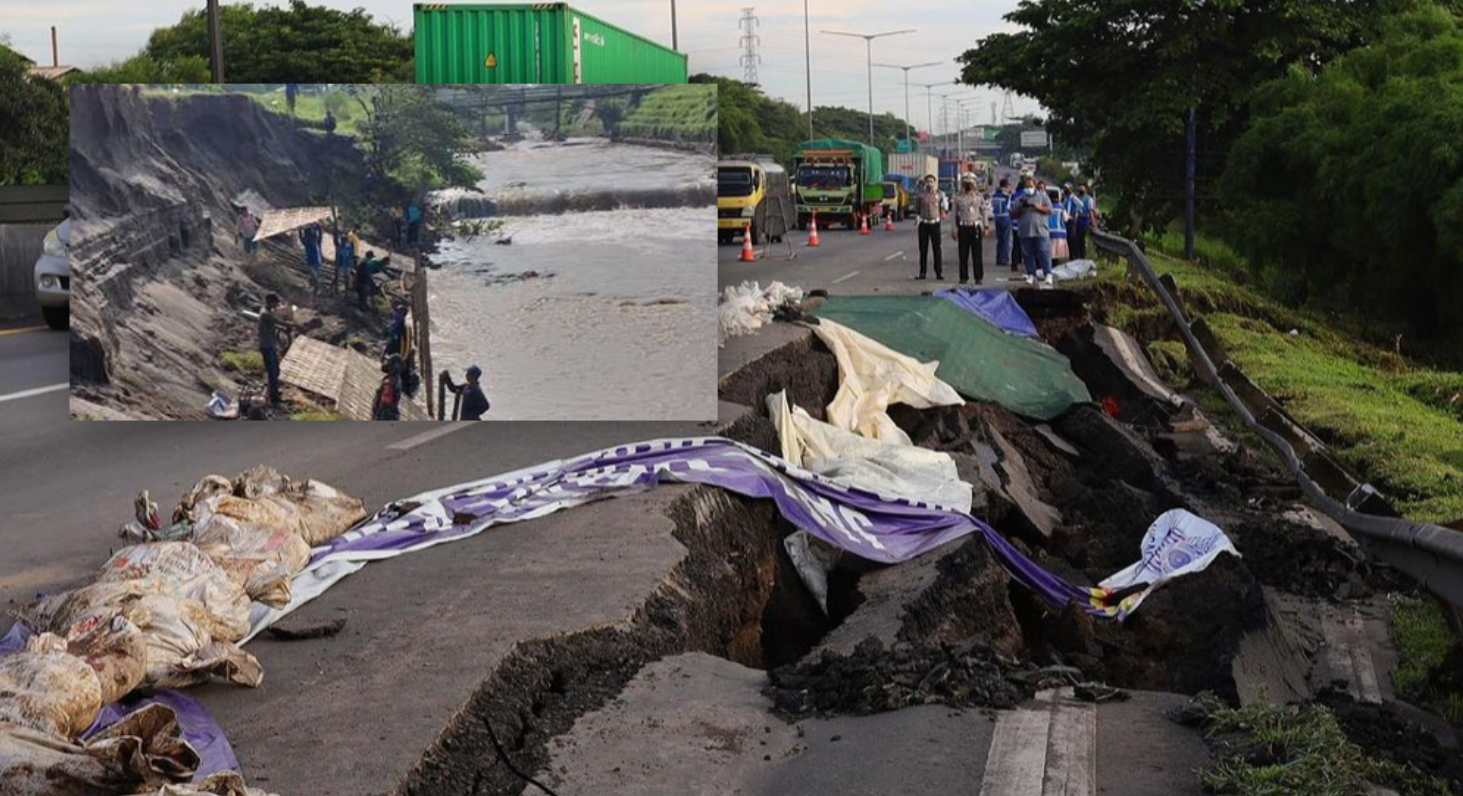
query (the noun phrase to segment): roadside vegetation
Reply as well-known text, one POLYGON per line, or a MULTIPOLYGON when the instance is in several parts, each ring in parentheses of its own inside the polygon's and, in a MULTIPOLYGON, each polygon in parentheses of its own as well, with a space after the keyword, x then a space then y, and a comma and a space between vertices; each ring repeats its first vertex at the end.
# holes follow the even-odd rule
POLYGON ((4 37, 0 35, 0 120, 6 120, 0 126, 0 186, 65 185, 69 182, 69 112, 66 88, 50 80, 30 78, 26 72, 28 64, 23 58, 6 47, 4 37))
MULTIPOLYGON (((293 0, 283 6, 230 3, 221 6, 225 76, 229 83, 257 83, 291 81, 302 83, 412 83, 414 46, 410 33, 376 20, 361 8, 345 11, 293 0)), ((207 83, 210 79, 206 15, 202 7, 185 11, 177 24, 155 30, 142 50, 132 57, 72 76, 71 83, 207 83)))
POLYGON ((1392 682, 1399 696, 1412 703, 1428 709, 1456 725, 1463 726, 1463 644, 1449 623, 1445 608, 1433 598, 1426 596, 1406 596, 1398 599, 1392 614, 1391 634, 1399 655, 1399 665, 1391 672, 1392 682))
POLYGON ((698 141, 714 141, 717 134, 717 92, 714 87, 703 85, 680 85, 661 88, 648 95, 637 105, 629 109, 617 126, 618 135, 665 140, 698 141))
POLYGON ((1371 757, 1347 738, 1334 714, 1321 704, 1289 707, 1261 704, 1233 709, 1210 695, 1197 699, 1203 727, 1216 750, 1216 761, 1199 772, 1201 781, 1209 792, 1247 796, 1278 796, 1282 794, 1305 794, 1309 796, 1356 796, 1370 792, 1371 783, 1392 788, 1403 796, 1449 796, 1446 783, 1397 762, 1371 757))
MULTIPOLYGON (((1204 246, 1215 256, 1214 265, 1201 265, 1161 253, 1168 244, 1161 240, 1147 249, 1157 271, 1172 274, 1192 316, 1204 318, 1231 360, 1309 429, 1323 439, 1342 462, 1379 488, 1408 517, 1444 524, 1463 518, 1463 425, 1459 424, 1458 404, 1463 402, 1463 375, 1429 368, 1387 349, 1364 341, 1352 323, 1285 305, 1256 286, 1240 282, 1226 259, 1234 255, 1217 243, 1204 246)), ((1108 322, 1144 341, 1157 370, 1181 386, 1193 377, 1183 345, 1168 334, 1169 316, 1145 283, 1126 281, 1122 267, 1100 268, 1097 283, 1108 322)))

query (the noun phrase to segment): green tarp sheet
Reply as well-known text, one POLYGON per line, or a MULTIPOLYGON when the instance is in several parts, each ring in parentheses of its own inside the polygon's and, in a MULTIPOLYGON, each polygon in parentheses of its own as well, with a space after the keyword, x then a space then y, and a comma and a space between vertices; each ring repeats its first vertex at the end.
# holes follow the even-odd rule
POLYGON ((1092 400, 1084 383, 1072 372, 1068 359, 1043 342, 1006 334, 999 328, 976 317, 947 300, 931 296, 870 296, 866 297, 830 297, 812 314, 838 322, 899 352, 926 362, 936 360, 940 363, 936 375, 968 398, 994 402, 1020 415, 1040 420, 1051 420, 1074 405, 1092 400))

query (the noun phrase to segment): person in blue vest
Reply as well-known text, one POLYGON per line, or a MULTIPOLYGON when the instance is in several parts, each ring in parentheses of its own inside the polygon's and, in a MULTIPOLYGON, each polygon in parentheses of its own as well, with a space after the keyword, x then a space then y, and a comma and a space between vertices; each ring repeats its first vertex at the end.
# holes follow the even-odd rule
POLYGON ((1066 232, 1069 250, 1072 259, 1076 259, 1075 249, 1072 244, 1075 236, 1075 229, 1080 208, 1080 203, 1077 199, 1075 188, 1072 183, 1065 183, 1063 189, 1063 199, 1062 208, 1065 214, 1066 232))
MULTIPOLYGON (((1047 217, 1049 233, 1050 258, 1053 263, 1059 260, 1066 260, 1070 258, 1070 251, 1067 230, 1067 213, 1065 209, 1067 203, 1064 198, 1053 204, 1052 211, 1047 217)), ((1049 286, 1053 284, 1053 277, 1048 266, 1045 277, 1045 284, 1049 286)), ((1047 193, 1043 185, 1039 183, 1037 188, 1043 193, 1047 193)))
POLYGON ((1088 186, 1084 184, 1077 187, 1077 216, 1072 241, 1073 257, 1080 259, 1087 259, 1087 254, 1086 242, 1088 233, 1097 216, 1094 199, 1091 195, 1088 186))
POLYGON ((1009 180, 1003 177, 999 180, 998 187, 991 199, 991 208, 996 240, 996 266, 1011 265, 1012 248, 1011 244, 1012 226, 1010 212, 1011 195, 1009 191, 1009 180))
POLYGON ((1009 208, 1012 226, 1011 235, 1011 269, 1013 273, 1023 271, 1023 262, 1025 254, 1025 248, 1021 241, 1021 234, 1019 226, 1019 220, 1021 213, 1019 202, 1020 198, 1029 194, 1030 189, 1025 186, 1023 177, 1018 176, 1015 188, 1012 192, 1009 208))
POLYGON ((418 203, 414 202, 407 207, 406 214, 407 227, 406 232, 408 245, 414 245, 417 243, 422 219, 422 210, 418 203))

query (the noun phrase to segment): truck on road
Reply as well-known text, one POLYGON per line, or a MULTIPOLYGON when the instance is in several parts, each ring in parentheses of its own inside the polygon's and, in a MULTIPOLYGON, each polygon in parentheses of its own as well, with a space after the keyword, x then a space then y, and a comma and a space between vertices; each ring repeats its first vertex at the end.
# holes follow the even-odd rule
POLYGON ((901 174, 911 178, 916 181, 922 180, 927 174, 938 174, 938 158, 932 154, 924 153, 896 153, 890 155, 887 172, 901 174))
POLYGON ((793 203, 787 171, 770 155, 745 154, 729 156, 717 163, 718 195, 718 243, 728 243, 739 233, 745 234, 749 224, 754 245, 761 245, 765 240, 780 241, 793 221, 793 203))
POLYGON ((853 229, 864 218, 878 213, 884 197, 882 152, 859 142, 837 139, 821 139, 799 143, 794 150, 794 168, 797 221, 799 229, 805 229, 815 210, 822 224, 827 225, 841 220, 853 229))
POLYGON ((902 221, 915 213, 916 191, 917 181, 914 177, 894 172, 889 172, 884 175, 884 198, 882 202, 881 215, 891 217, 896 221, 902 221))

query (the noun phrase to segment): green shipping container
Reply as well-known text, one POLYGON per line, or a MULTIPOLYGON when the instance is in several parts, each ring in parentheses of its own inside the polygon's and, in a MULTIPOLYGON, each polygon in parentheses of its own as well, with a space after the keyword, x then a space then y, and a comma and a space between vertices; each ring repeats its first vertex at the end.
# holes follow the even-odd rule
POLYGON ((688 77, 687 56, 560 3, 503 5, 418 3, 414 6, 416 83, 423 84, 499 84, 522 83, 563 84, 684 84, 688 77))

